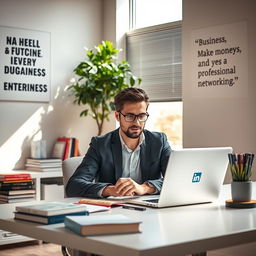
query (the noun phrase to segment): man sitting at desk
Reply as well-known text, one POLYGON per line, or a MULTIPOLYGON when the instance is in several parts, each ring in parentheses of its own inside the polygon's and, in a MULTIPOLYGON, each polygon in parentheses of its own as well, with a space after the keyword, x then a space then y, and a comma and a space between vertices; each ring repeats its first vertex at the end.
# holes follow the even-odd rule
POLYGON ((119 128, 102 136, 93 137, 91 141, 90 146, 82 161, 68 182, 66 189, 67 196, 91 197, 124 196, 134 195, 155 194, 160 192, 162 185, 162 177, 165 172, 170 154, 171 149, 165 134, 157 132, 152 132, 144 130, 145 124, 149 116, 147 112, 149 101, 147 94, 141 88, 127 88, 120 92, 115 98, 115 115, 116 119, 120 124, 119 128))

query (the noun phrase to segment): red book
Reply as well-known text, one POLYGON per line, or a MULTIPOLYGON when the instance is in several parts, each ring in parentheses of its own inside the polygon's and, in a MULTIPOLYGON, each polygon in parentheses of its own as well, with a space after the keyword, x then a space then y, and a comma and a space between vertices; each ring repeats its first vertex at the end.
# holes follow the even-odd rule
POLYGON ((32 179, 30 174, 28 173, 19 173, 21 174, 17 173, 18 174, 14 173, 16 174, 0 174, 0 181, 13 181, 26 180, 30 180, 32 179))
POLYGON ((64 141, 66 144, 64 153, 62 161, 63 160, 64 160, 68 158, 70 153, 70 145, 71 147, 70 142, 71 138, 64 137, 60 137, 56 140, 59 141, 64 141))

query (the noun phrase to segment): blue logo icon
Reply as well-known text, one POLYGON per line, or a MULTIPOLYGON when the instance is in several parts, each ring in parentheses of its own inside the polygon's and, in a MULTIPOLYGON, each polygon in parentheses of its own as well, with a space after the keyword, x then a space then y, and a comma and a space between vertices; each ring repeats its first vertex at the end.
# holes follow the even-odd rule
POLYGON ((192 183, 196 183, 200 182, 202 174, 202 172, 196 172, 193 174, 192 183))

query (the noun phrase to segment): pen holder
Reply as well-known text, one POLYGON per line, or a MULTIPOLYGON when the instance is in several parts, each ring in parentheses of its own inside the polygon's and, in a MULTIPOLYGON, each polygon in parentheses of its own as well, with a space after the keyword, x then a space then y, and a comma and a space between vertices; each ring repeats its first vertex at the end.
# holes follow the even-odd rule
POLYGON ((232 200, 235 202, 246 202, 251 201, 252 193, 252 183, 250 179, 252 174, 252 169, 254 157, 254 154, 250 153, 243 153, 239 154, 228 154, 229 160, 229 166, 232 176, 231 190, 232 200))
POLYGON ((250 201, 252 197, 252 182, 250 181, 233 181, 231 184, 231 190, 232 200, 235 202, 243 202, 250 201))

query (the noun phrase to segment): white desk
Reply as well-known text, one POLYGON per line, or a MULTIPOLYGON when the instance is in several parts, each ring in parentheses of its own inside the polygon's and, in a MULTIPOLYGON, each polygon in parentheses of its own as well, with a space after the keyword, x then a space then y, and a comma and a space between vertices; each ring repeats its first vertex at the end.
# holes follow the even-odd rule
MULTIPOLYGON (((141 232, 137 234, 85 237, 79 236, 64 228, 64 224, 44 225, 40 225, 23 221, 17 221, 12 219, 10 215, 14 208, 14 205, 8 205, 0 206, 0 229, 7 230, 38 239, 66 246, 80 250, 108 256, 118 255, 127 256, 177 256, 201 252, 256 241, 256 208, 248 209, 233 209, 225 207, 225 199, 230 199, 230 185, 223 186, 222 196, 218 203, 159 209, 148 209, 144 212, 119 208, 103 213, 96 213, 101 214, 121 213, 132 217, 136 219, 142 219, 141 232)), ((254 183, 254 198, 256 198, 256 183, 254 183)), ((68 200, 78 200, 69 198, 68 200)))

